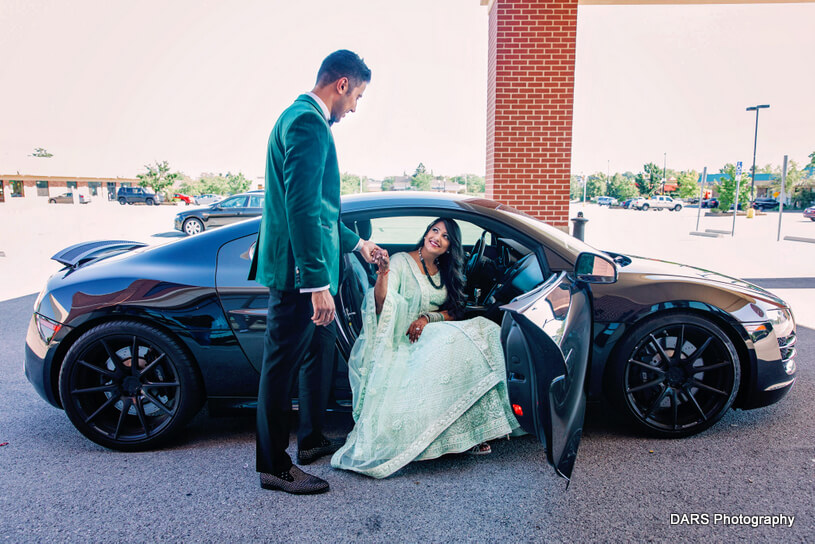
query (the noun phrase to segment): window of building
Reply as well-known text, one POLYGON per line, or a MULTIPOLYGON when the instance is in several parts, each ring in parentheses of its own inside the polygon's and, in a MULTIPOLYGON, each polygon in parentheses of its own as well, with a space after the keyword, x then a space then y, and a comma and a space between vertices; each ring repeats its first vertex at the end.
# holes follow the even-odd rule
POLYGON ((47 181, 38 180, 36 183, 37 192, 37 196, 45 197, 49 197, 49 190, 47 181))
POLYGON ((24 197, 24 185, 22 181, 16 180, 10 180, 11 188, 11 197, 24 197))
POLYGON ((77 182, 75 181, 68 181, 67 183, 67 187, 70 193, 76 190, 77 188, 77 182))
POLYGON ((90 196, 99 196, 99 190, 101 186, 101 182, 88 182, 88 184, 89 192, 90 196))

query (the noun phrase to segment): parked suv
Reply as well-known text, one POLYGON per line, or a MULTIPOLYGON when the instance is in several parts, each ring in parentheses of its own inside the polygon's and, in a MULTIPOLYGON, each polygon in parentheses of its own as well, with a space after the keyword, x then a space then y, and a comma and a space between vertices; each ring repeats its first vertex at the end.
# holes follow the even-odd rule
POLYGON ((610 207, 613 206, 617 206, 618 202, 616 198, 608 196, 600 196, 597 200, 597 204, 601 206, 606 205, 610 207))
POLYGON ((158 205, 164 200, 163 196, 142 187, 120 187, 117 192, 117 200, 121 205, 137 203, 143 203, 147 205, 158 205))
POLYGON ((672 197, 661 195, 655 195, 645 201, 638 207, 643 210, 654 209, 668 209, 674 211, 679 211, 682 207, 681 201, 673 199, 672 197))

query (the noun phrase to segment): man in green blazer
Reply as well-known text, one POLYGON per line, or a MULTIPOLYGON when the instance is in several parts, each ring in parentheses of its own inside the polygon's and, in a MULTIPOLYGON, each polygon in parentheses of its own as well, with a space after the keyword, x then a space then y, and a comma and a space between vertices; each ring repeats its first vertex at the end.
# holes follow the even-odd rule
POLYGON ((250 277, 270 288, 263 361, 258 394, 257 431, 257 468, 263 488, 302 494, 328 491, 328 482, 300 470, 285 451, 288 445, 292 384, 300 369, 298 463, 307 464, 336 450, 338 446, 322 436, 321 422, 332 377, 323 372, 323 352, 333 356, 335 306, 333 298, 338 288, 340 254, 357 249, 371 263, 377 245, 363 240, 340 221, 340 176, 331 126, 349 112, 354 112, 372 74, 361 58, 351 51, 341 50, 330 54, 319 68, 315 89, 300 96, 281 114, 270 135, 267 151, 264 211, 250 277))

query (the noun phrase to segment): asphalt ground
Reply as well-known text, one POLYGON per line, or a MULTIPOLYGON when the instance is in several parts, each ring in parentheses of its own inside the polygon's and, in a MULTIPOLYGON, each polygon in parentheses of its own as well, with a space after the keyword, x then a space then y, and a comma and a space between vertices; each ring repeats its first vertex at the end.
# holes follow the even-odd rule
MULTIPOLYGON (((171 447, 156 452, 118 453, 94 445, 75 430, 63 413, 41 400, 23 376, 24 336, 36 294, 0 299, 0 445, 0 491, 0 539, 11 542, 202 541, 382 542, 387 541, 675 541, 679 540, 812 542, 815 538, 815 445, 812 416, 815 411, 814 329, 810 320, 814 245, 783 242, 774 247, 775 231, 761 238, 767 216, 737 226, 737 237, 695 240, 686 236, 695 224, 695 213, 639 212, 586 208, 588 241, 600 247, 675 258, 732 273, 733 268, 787 298, 798 316, 798 382, 787 397, 773 406, 751 411, 731 411, 709 431, 681 440, 659 440, 639 436, 610 418, 602 406, 590 409, 570 487, 546 464, 544 449, 531 436, 495 441, 492 455, 477 457, 461 455, 413 464, 384 481, 331 469, 325 457, 308 469, 331 482, 329 494, 301 497, 260 490, 254 468, 254 419, 251 414, 213 418, 202 412, 171 447), (714 520, 717 513, 732 516, 795 515, 793 527, 734 525, 714 520), (709 515, 708 524, 671 524, 693 513, 709 515)), ((171 213, 147 208, 131 212, 134 228, 153 232, 153 242, 169 237, 171 228, 143 219, 146 212, 171 213)), ((328 431, 333 438, 342 438, 352 426, 348 415, 330 414, 328 431)))

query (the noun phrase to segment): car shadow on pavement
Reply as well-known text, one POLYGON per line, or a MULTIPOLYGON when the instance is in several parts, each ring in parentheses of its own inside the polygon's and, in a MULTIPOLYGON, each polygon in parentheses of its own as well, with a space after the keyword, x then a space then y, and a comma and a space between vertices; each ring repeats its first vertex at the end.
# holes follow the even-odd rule
POLYGON ((160 238, 179 238, 186 237, 186 234, 178 231, 168 231, 167 232, 157 233, 150 236, 160 238))

